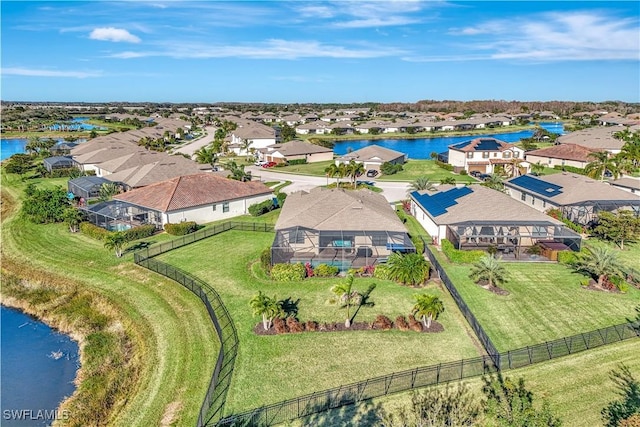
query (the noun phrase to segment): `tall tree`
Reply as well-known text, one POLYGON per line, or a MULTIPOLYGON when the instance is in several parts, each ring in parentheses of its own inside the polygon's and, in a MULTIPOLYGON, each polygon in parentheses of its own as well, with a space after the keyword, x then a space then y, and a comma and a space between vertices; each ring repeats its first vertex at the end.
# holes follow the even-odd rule
POLYGON ((357 186, 356 184, 358 176, 362 175, 364 172, 364 165, 361 163, 353 161, 355 160, 351 160, 345 167, 345 171, 346 175, 350 177, 352 181, 353 187, 355 190, 357 186))
POLYGON ((440 314, 444 311, 444 304, 439 298, 434 295, 424 294, 418 294, 413 296, 416 301, 412 313, 420 316, 424 325, 427 329, 431 327, 432 320, 437 319, 440 314))
POLYGON ((340 179, 344 177, 345 175, 345 165, 341 163, 340 165, 335 165, 337 164, 333 163, 326 168, 325 167, 325 172, 329 177, 336 178, 336 188, 340 188, 340 179))
POLYGON ((640 234, 640 218, 631 210, 625 209, 614 212, 601 211, 598 216, 598 223, 594 230, 594 232, 606 239, 612 240, 619 244, 621 250, 624 250, 624 245, 625 241, 632 241, 638 238, 640 234))
POLYGON ((127 243, 126 236, 121 232, 112 232, 105 237, 104 242, 104 247, 109 250, 114 250, 115 254, 118 258, 122 257, 124 245, 127 243))
POLYGON ((586 175, 592 178, 597 179, 604 180, 606 173, 609 172, 615 175, 618 173, 617 169, 615 164, 610 157, 608 151, 603 151, 599 152, 593 152, 588 154, 588 157, 594 159, 584 167, 586 175))
POLYGON ((499 286, 502 284, 507 282, 508 278, 507 272, 503 265, 492 255, 485 255, 476 262, 473 266, 470 273, 470 278, 475 281, 487 280, 489 287, 494 286, 499 286))
POLYGON ((195 151, 195 159, 197 163, 202 164, 209 164, 214 166, 217 161, 216 151, 213 146, 205 146, 195 151))
POLYGON ((538 176, 544 171, 545 167, 539 160, 537 163, 531 165, 532 173, 533 175, 538 176))
POLYGON ((78 231, 78 228, 83 218, 82 212, 76 208, 72 207, 68 207, 63 213, 63 219, 65 223, 69 228, 70 232, 74 233, 78 231))

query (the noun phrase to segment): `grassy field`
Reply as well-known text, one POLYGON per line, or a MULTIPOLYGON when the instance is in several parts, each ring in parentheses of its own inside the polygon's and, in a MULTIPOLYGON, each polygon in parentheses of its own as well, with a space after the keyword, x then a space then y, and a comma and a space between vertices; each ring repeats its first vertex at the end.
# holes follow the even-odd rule
MULTIPOLYGON (((630 368, 636 379, 640 379, 640 360, 637 356, 640 352, 640 340, 635 339, 606 346, 558 359, 515 370, 505 372, 505 376, 512 378, 524 377, 526 387, 534 393, 534 399, 539 406, 543 398, 548 401, 552 410, 562 421, 564 427, 578 427, 603 425, 600 412, 608 403, 619 398, 617 391, 609 376, 609 372, 623 363, 630 368)), ((392 411, 401 406, 408 406, 412 393, 402 393, 366 402, 358 406, 349 406, 325 412, 292 422, 290 426, 298 426, 321 425, 327 427, 340 427, 346 425, 379 425, 381 410, 392 411)), ((480 399, 482 382, 480 378, 465 381, 470 390, 480 399)))
POLYGON ((294 283, 276 283, 264 278, 256 261, 261 250, 269 246, 273 239, 273 233, 230 231, 162 255, 158 259, 178 266, 211 284, 221 295, 238 329, 240 344, 228 404, 230 410, 239 411, 355 381, 420 366, 478 356, 480 349, 470 336, 468 328, 448 294, 434 284, 422 289, 404 287, 388 281, 360 278, 355 281, 354 288, 364 291, 371 282, 378 283, 371 296, 375 307, 361 309, 354 321, 373 321, 377 314, 383 314, 393 319, 397 316, 409 314, 413 304, 412 295, 421 292, 437 293, 443 300, 447 311, 437 320, 443 324, 445 331, 437 334, 420 334, 413 332, 387 331, 373 331, 291 334, 275 336, 258 336, 252 330, 260 319, 253 317, 248 302, 260 289, 270 296, 297 301, 299 319, 323 322, 344 321, 344 311, 325 303, 331 295, 328 289, 342 279, 324 279, 316 278, 294 283), (233 248, 233 257, 215 256, 229 252, 233 248))
MULTIPOLYGON (((99 242, 78 233, 70 233, 64 224, 36 225, 28 222, 15 215, 21 193, 26 183, 16 177, 2 173, 2 257, 18 263, 28 263, 31 269, 61 277, 73 283, 81 289, 87 289, 102 296, 123 315, 122 326, 132 325, 126 332, 132 337, 131 357, 139 363, 139 378, 123 399, 119 408, 109 419, 109 425, 133 426, 166 424, 192 426, 195 422, 217 358, 218 344, 211 322, 204 307, 196 297, 176 283, 154 274, 133 264, 131 253, 119 260, 99 242)), ((47 185, 63 184, 65 180, 26 181, 47 185)), ((3 268, 11 263, 3 262, 3 268)))
MULTIPOLYGON (((585 277, 562 265, 553 263, 504 263, 511 280, 501 287, 511 293, 506 296, 499 296, 478 286, 469 277, 470 265, 455 265, 445 262, 445 269, 461 295, 478 319, 496 347, 502 351, 518 348, 625 322, 627 318, 634 316, 634 308, 640 304, 640 291, 632 287, 627 294, 617 294, 581 289, 580 280, 585 277)), ((442 261, 445 255, 439 254, 442 261)))

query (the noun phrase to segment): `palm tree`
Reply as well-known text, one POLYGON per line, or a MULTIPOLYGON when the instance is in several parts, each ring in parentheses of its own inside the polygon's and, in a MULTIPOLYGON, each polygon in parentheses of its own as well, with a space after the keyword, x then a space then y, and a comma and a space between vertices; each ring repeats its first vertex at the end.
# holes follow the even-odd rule
POLYGON ((347 176, 351 177, 354 189, 356 189, 356 184, 358 176, 362 175, 365 171, 364 166, 362 163, 355 162, 354 160, 350 160, 350 162, 344 167, 345 173, 347 176))
POLYGON ((247 160, 250 160, 250 148, 253 142, 253 141, 247 139, 243 139, 241 143, 241 151, 244 151, 246 156, 247 160))
POLYGON ((544 171, 545 167, 545 166, 538 161, 537 163, 531 165, 531 167, 533 175, 538 176, 544 171))
POLYGON ((444 311, 444 306, 442 301, 437 296, 426 294, 419 294, 414 296, 416 303, 413 308, 412 313, 417 314, 421 317, 424 325, 427 329, 430 328, 432 320, 437 319, 440 314, 444 311))
POLYGON ((597 179, 604 180, 605 174, 608 170, 613 173, 616 169, 616 167, 609 155, 608 151, 603 151, 599 152, 593 152, 588 154, 588 157, 595 159, 586 165, 584 169, 587 175, 592 178, 597 179))
POLYGON ((105 183, 101 185, 99 192, 99 200, 101 201, 105 201, 109 200, 113 196, 119 193, 120 189, 120 187, 115 183, 105 183))
POLYGON ((422 191, 427 190, 431 191, 436 190, 434 186, 427 176, 421 176, 416 179, 410 184, 409 188, 409 192, 418 191, 422 191))
POLYGON ((346 307, 346 314, 345 327, 347 328, 351 327, 350 307, 362 303, 362 295, 357 291, 352 289, 354 278, 353 274, 349 274, 345 280, 336 285, 331 288, 331 292, 335 295, 329 301, 329 303, 336 305, 342 308, 346 307))
POLYGON ((104 247, 109 250, 114 250, 117 258, 122 257, 123 249, 126 242, 126 236, 121 232, 114 232, 107 235, 104 242, 104 247))
POLYGON ((282 306, 282 302, 277 300, 275 296, 271 298, 265 295, 260 290, 259 293, 252 298, 249 304, 253 311, 253 316, 261 315, 262 317, 264 331, 270 329, 272 322, 274 318, 282 316, 284 313, 282 306))
POLYGON ((69 228, 70 232, 74 233, 78 231, 79 225, 83 218, 82 213, 77 209, 72 207, 68 207, 63 213, 63 219, 65 223, 69 228))
POLYGON ((484 255, 472 268, 469 277, 473 280, 477 282, 481 280, 488 280, 488 287, 499 286, 508 281, 508 275, 506 270, 502 264, 492 255, 484 255))
POLYGON ((640 167, 640 130, 633 133, 629 133, 626 137, 622 138, 625 142, 624 146, 622 147, 621 152, 622 156, 628 160, 632 163, 634 169, 640 167))
POLYGON ((493 173, 495 174, 490 174, 481 185, 483 185, 489 188, 500 191, 504 191, 504 185, 502 177, 500 175, 493 173))
POLYGON ((325 173, 330 177, 335 177, 336 179, 336 188, 339 188, 340 180, 340 179, 344 177, 346 169, 344 164, 336 165, 335 163, 325 168, 325 173))
POLYGON ((456 184, 456 180, 454 177, 450 176, 450 177, 443 178, 440 180, 440 184, 445 184, 454 185, 456 184))
POLYGON ((402 254, 395 251, 388 259, 387 264, 390 278, 406 285, 415 286, 424 282, 424 281, 428 276, 430 268, 430 264, 428 262, 421 254, 415 253, 402 254))
POLYGON ((213 147, 202 147, 194 153, 196 157, 195 159, 197 163, 202 164, 209 164, 214 166, 217 160, 216 152, 213 147))
POLYGON ((586 272, 597 279, 598 286, 602 286, 606 278, 619 274, 621 270, 618 258, 618 254, 609 248, 603 246, 601 247, 586 247, 587 253, 579 261, 577 265, 577 270, 586 272))

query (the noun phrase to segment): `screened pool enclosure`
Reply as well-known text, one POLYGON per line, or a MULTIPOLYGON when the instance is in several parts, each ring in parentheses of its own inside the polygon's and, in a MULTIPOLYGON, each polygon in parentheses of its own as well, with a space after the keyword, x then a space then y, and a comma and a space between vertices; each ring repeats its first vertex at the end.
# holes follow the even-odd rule
POLYGON ((123 231, 141 225, 152 224, 158 229, 162 228, 161 216, 160 212, 138 206, 125 202, 117 200, 110 200, 112 201, 103 202, 88 206, 79 207, 86 217, 88 221, 95 225, 111 231, 123 231))

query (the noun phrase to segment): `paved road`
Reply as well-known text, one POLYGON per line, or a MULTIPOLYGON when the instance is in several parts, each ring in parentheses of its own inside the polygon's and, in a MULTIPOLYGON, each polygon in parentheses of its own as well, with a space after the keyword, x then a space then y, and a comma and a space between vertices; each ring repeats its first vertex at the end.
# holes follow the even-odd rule
POLYGON ((210 126, 205 128, 206 135, 198 139, 188 143, 175 150, 174 153, 182 153, 191 156, 198 150, 203 147, 208 145, 214 141, 216 127, 210 126))
MULTIPOLYGON (((307 191, 318 186, 327 185, 327 179, 324 177, 318 177, 277 172, 275 169, 268 169, 252 166, 248 166, 246 169, 251 171, 253 176, 260 176, 262 181, 282 181, 287 180, 292 181, 291 185, 284 187, 283 192, 290 193, 302 190, 307 191)), ((407 198, 407 191, 409 187, 409 183, 401 182, 389 182, 373 180, 379 188, 383 189, 382 195, 390 202, 396 202, 407 198)), ((331 179, 328 183, 335 182, 335 179, 331 179)))

